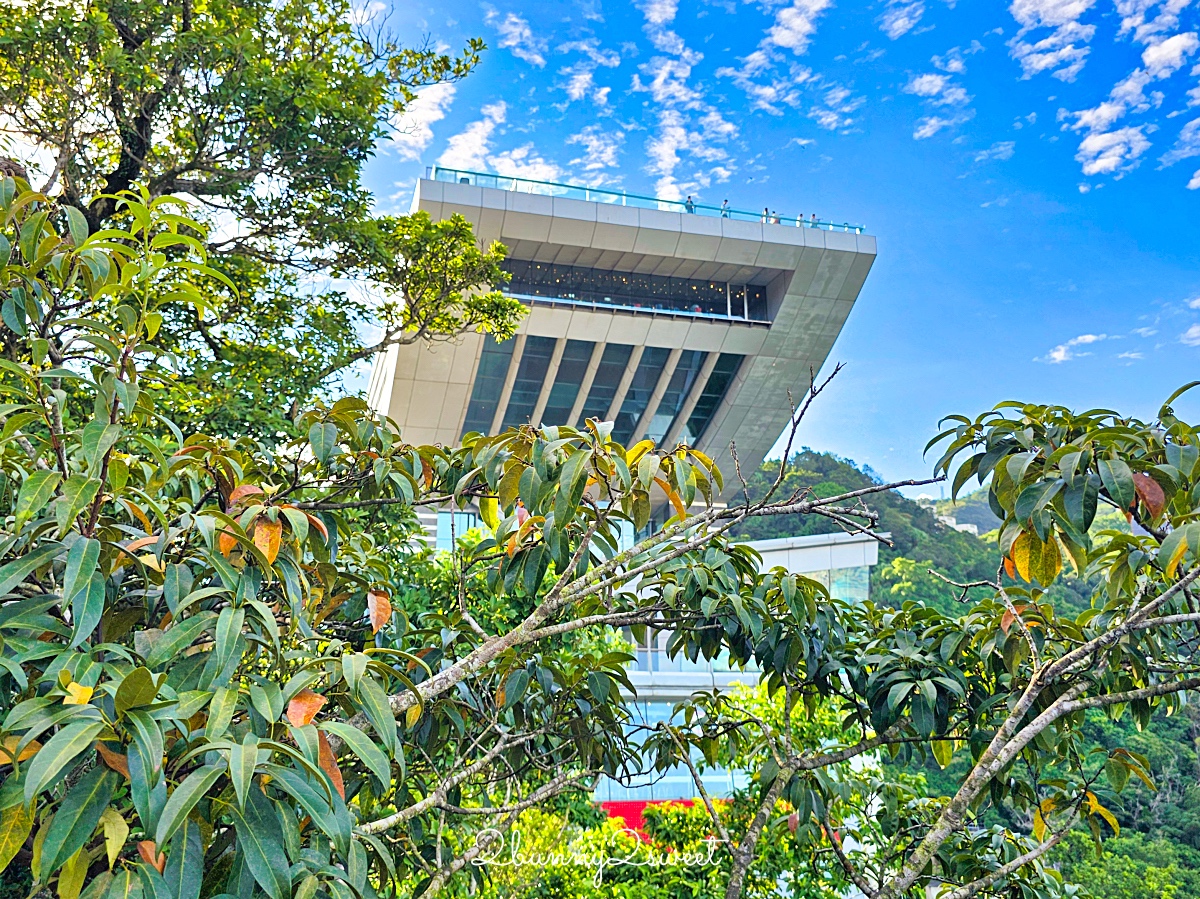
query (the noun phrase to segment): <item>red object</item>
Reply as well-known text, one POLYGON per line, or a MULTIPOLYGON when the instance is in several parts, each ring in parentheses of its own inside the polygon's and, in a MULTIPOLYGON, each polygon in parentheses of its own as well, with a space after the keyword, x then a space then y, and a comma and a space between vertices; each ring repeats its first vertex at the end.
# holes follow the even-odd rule
POLYGON ((692 800, 680 799, 676 800, 632 801, 616 801, 602 802, 601 806, 610 818, 619 817, 624 820, 627 828, 635 831, 645 839, 643 813, 646 807, 652 805, 675 804, 690 807, 694 804, 692 800))

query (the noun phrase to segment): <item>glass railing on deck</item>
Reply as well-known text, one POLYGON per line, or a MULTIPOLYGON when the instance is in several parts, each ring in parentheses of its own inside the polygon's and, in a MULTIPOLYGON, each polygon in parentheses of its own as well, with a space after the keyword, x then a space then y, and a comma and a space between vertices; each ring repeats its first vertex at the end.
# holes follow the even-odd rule
POLYGON ((690 213, 783 226, 802 227, 859 234, 866 233, 863 226, 846 222, 840 223, 818 219, 814 213, 809 218, 780 215, 772 211, 753 212, 729 207, 651 197, 614 189, 590 187, 433 166, 427 169, 427 179, 518 192, 682 213, 690 213))

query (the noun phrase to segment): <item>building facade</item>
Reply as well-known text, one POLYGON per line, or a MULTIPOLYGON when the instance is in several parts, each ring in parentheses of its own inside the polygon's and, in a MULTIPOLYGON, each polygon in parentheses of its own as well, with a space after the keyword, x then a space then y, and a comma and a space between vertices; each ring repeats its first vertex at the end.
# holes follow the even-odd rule
POLYGON ((753 470, 765 456, 789 420, 789 391, 799 398, 824 362, 861 289, 876 255, 876 241, 859 227, 801 220, 744 221, 731 213, 609 191, 437 168, 418 181, 412 206, 440 220, 456 213, 468 218, 482 242, 501 241, 508 249, 509 292, 530 308, 515 338, 502 342, 474 333, 445 344, 393 347, 377 358, 368 393, 373 407, 396 420, 408 442, 454 444, 469 430, 493 433, 525 422, 579 425, 589 417, 614 422, 614 438, 627 445, 646 437, 669 446, 682 440, 728 467, 728 448, 734 437, 743 469, 753 470))
MULTIPOLYGON (((764 570, 780 567, 825 583, 833 597, 852 603, 865 602, 869 597, 870 570, 878 561, 878 542, 864 534, 829 534, 754 541, 748 543, 760 553, 764 570)), ((637 658, 628 675, 638 694, 633 704, 639 727, 651 727, 670 719, 674 705, 699 691, 728 690, 739 684, 754 686, 760 681, 757 668, 733 669, 724 657, 694 663, 679 657, 671 660, 664 651, 665 635, 654 646, 638 647, 637 658)), ((690 800, 698 794, 687 766, 679 766, 665 773, 641 776, 625 783, 605 778, 599 785, 593 797, 611 813, 632 821, 640 821, 640 810, 648 802, 690 800)), ((708 768, 702 775, 706 791, 712 796, 725 797, 748 782, 746 772, 708 768)))

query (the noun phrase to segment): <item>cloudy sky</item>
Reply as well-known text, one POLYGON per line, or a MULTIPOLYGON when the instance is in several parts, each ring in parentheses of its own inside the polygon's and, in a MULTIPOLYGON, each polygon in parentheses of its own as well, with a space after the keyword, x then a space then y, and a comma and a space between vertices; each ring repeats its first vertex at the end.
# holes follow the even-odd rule
MULTIPOLYGON (((927 474, 921 448, 946 413, 975 414, 1004 399, 1020 399, 1151 415, 1175 386, 1200 375, 1200 8, 1188 0, 972 0, 880 0, 870 4, 836 0, 727 0, 618 2, 614 0, 450 0, 437 6, 415 3, 393 9, 390 25, 407 39, 456 46, 477 35, 490 45, 479 71, 459 84, 430 87, 410 109, 369 173, 382 207, 407 209, 414 179, 430 164, 629 189, 672 199, 691 194, 704 201, 864 224, 879 240, 879 258, 829 361, 847 364, 803 433, 804 443, 866 463, 890 479, 927 474)), ((1200 400, 1179 407, 1200 416, 1200 400)))

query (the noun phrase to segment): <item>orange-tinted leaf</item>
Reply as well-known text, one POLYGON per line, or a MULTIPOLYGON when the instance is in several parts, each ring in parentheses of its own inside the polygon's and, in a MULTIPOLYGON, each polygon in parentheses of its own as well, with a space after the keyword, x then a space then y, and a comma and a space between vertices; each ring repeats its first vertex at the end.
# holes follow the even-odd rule
POLYGON ((1006 555, 1003 559, 1004 570, 1008 577, 1015 580, 1017 576, 1017 572, 1014 564, 1011 558, 1006 555))
POLYGON ((230 509, 241 501, 251 496, 263 495, 263 491, 260 487, 249 484, 242 484, 233 489, 229 495, 227 506, 230 509))
POLYGON ((1165 494, 1161 486, 1150 476, 1141 472, 1135 472, 1133 476, 1135 491, 1150 513, 1152 518, 1157 518, 1163 511, 1166 501, 1165 494))
POLYGON ((96 742, 96 748, 102 759, 108 767, 124 776, 127 780, 131 778, 126 755, 120 754, 113 751, 108 748, 101 742, 96 742))
POLYGON ((378 589, 373 589, 367 592, 367 607, 373 634, 377 633, 390 619, 392 614, 392 607, 388 593, 378 589))
POLYGON ((253 541, 255 545, 267 559, 268 563, 273 564, 278 555, 281 540, 282 528, 282 521, 278 520, 272 522, 265 518, 259 518, 254 527, 253 541))
POLYGON ((289 701, 287 712, 288 721, 295 727, 300 727, 310 724, 325 703, 325 698, 309 689, 305 688, 289 701))
POLYGON ((228 557, 237 544, 237 540, 232 533, 222 530, 218 536, 218 546, 219 550, 223 556, 228 557))
POLYGON ((323 731, 318 731, 319 749, 319 766, 326 774, 341 797, 345 799, 345 789, 343 779, 334 754, 326 736, 323 731))
POLYGON ((683 504, 682 500, 674 489, 662 478, 657 477, 653 480, 666 494, 676 513, 681 518, 686 517, 686 508, 683 504))
POLYGON ((529 513, 521 501, 518 501, 515 512, 518 525, 523 525, 529 517, 529 513))
MULTIPOLYGON (((13 757, 21 738, 14 734, 5 737, 0 752, 0 764, 10 764, 14 761, 13 757)), ((35 755, 42 746, 36 739, 23 748, 15 761, 22 762, 27 760, 35 755)))
MULTIPOLYGON (((411 728, 419 721, 421 713, 421 705, 414 704, 406 711, 406 727, 411 728)), ((499 704, 502 706, 503 702, 502 690, 499 704)))
POLYGON ((509 539, 506 549, 507 556, 511 557, 515 554, 517 547, 517 535, 513 534, 509 539))
POLYGON ((306 513, 306 516, 310 524, 314 527, 321 533, 324 540, 328 543, 329 537, 329 532, 323 520, 317 516, 306 513))
POLYGON ((164 854, 157 851, 157 846, 153 840, 138 841, 137 846, 139 855, 143 861, 152 866, 161 874, 165 871, 166 858, 164 854))
POLYGON ((153 526, 145 512, 138 506, 122 496, 119 500, 141 524, 147 532, 153 531, 153 526))
POLYGON ((136 550, 148 545, 152 545, 157 543, 159 538, 156 536, 149 536, 137 539, 125 546, 125 550, 130 553, 134 553, 136 550))

